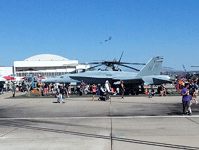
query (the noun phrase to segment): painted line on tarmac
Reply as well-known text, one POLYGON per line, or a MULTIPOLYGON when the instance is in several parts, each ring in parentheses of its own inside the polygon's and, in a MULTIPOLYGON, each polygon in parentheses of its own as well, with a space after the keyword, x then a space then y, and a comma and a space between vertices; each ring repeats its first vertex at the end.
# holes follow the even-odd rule
POLYGON ((188 115, 184 116, 121 116, 123 117, 112 116, 108 117, 110 116, 102 117, 62 117, 42 118, 43 117, 39 118, 40 117, 32 118, 0 118, 0 122, 2 120, 30 120, 34 119, 35 120, 44 119, 48 120, 49 119, 57 120, 62 119, 126 119, 141 118, 199 118, 199 115, 193 115, 189 116, 188 115))
POLYGON ((186 146, 182 145, 171 144, 156 142, 146 141, 131 139, 121 138, 113 137, 113 140, 125 142, 140 144, 155 146, 163 147, 172 148, 179 149, 194 150, 198 150, 199 148, 199 147, 186 146))
POLYGON ((133 139, 121 138, 108 136, 104 135, 92 134, 85 133, 72 131, 62 130, 46 128, 39 127, 35 127, 18 123, 4 123, 6 124, 1 124, 4 125, 10 126, 12 127, 23 128, 27 129, 43 131, 48 132, 57 133, 73 135, 87 137, 94 138, 98 138, 108 140, 118 141, 121 142, 125 142, 137 144, 147 145, 159 147, 173 148, 178 149, 196 150, 198 150, 199 148, 199 147, 188 146, 182 145, 170 144, 166 143, 156 142, 140 140, 133 139))

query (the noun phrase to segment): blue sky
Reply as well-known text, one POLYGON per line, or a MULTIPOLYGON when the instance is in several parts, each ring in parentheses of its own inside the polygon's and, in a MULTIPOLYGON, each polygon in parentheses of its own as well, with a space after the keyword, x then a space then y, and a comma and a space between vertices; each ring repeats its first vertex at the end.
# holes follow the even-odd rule
POLYGON ((72 60, 77 58, 80 63, 85 62, 91 62, 94 60, 108 60, 119 59, 123 50, 125 52, 121 61, 130 62, 135 62, 146 63, 151 57, 159 55, 164 57, 163 66, 171 67, 183 71, 182 64, 184 64, 187 70, 193 70, 190 65, 199 65, 199 0, 127 0, 123 1, 119 0, 98 0, 98 1, 84 0, 0 0, 0 66, 12 66, 14 60, 23 60, 34 55, 41 54, 54 54, 62 56, 72 60), (105 42, 111 35, 112 39, 105 42))

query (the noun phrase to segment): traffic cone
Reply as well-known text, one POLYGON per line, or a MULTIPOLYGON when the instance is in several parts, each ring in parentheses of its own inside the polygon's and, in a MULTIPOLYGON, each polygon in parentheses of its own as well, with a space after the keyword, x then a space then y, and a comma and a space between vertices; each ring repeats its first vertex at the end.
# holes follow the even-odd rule
POLYGON ((148 89, 146 87, 145 94, 148 94, 148 89))

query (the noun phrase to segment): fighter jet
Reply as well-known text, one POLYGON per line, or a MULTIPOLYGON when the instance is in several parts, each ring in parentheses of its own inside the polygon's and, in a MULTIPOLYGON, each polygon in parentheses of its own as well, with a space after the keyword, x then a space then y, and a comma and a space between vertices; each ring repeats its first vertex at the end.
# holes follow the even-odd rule
MULTIPOLYGON (((160 75, 162 64, 163 58, 164 57, 158 56, 150 59, 150 60, 138 73, 134 72, 119 71, 111 70, 104 70, 92 71, 88 71, 83 73, 73 74, 68 76, 74 80, 83 81, 88 84, 98 83, 101 84, 105 83, 106 80, 109 80, 110 84, 119 83, 117 82, 123 80, 124 84, 136 84, 155 85, 162 84, 168 82, 170 82, 170 77, 166 75, 160 75)), ((122 66, 124 66, 123 63, 122 66)))
MULTIPOLYGON (((72 74, 67 74, 53 78, 49 78, 44 82, 49 82, 70 83, 79 83, 82 81, 88 84, 94 84, 92 83, 99 84, 104 84, 107 79, 112 85, 115 85, 120 84, 120 80, 124 82, 124 85, 132 87, 137 87, 140 85, 159 85, 165 83, 170 83, 170 77, 167 75, 160 75, 163 59, 164 58, 160 56, 156 56, 156 57, 151 58, 148 62, 138 73, 134 72, 130 72, 124 71, 114 70, 114 64, 120 65, 126 67, 137 70, 138 72, 138 69, 124 65, 125 64, 119 61, 117 63, 116 61, 109 63, 111 62, 104 61, 106 62, 102 62, 97 66, 105 64, 109 67, 105 70, 100 70, 88 71, 80 73, 72 74)), ((92 63, 95 64, 97 63, 92 63)))

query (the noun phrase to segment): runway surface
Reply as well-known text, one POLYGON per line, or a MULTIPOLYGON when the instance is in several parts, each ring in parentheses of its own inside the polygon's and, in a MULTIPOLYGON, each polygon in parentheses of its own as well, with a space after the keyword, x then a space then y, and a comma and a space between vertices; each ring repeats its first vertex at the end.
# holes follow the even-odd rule
MULTIPOLYGON (((19 99, 9 98, 12 93, 6 93, 0 96, 0 149, 4 150, 13 149, 31 149, 44 149, 49 150, 60 149, 107 150, 119 150, 123 149, 127 150, 138 149, 149 149, 153 150, 160 149, 199 149, 198 136, 199 138, 199 111, 199 105, 192 104, 193 116, 183 116, 182 111, 181 96, 158 97, 154 97, 150 99, 147 97, 126 97, 123 99, 119 97, 112 97, 111 100, 103 101, 91 101, 92 97, 76 98, 66 98, 64 104, 56 103, 56 98, 33 98, 19 99)), ((18 95, 23 93, 17 93, 18 95)))

